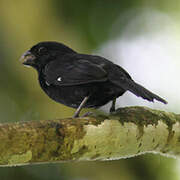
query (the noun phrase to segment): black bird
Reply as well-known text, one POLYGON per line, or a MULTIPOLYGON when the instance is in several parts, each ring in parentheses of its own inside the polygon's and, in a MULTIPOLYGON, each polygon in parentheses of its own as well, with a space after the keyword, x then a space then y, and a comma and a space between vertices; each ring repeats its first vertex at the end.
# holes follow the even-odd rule
POLYGON ((82 108, 97 108, 106 104, 112 100, 112 105, 109 112, 115 111, 115 106, 116 98, 122 95, 127 91, 131 92, 137 96, 152 102, 155 100, 159 101, 165 104, 167 103, 164 99, 153 93, 148 90, 134 81, 131 77, 123 68, 104 58, 99 56, 94 55, 80 54, 76 52, 62 43, 48 41, 46 42, 41 42, 32 47, 31 49, 24 53, 21 59, 25 59, 23 63, 25 65, 31 66, 37 70, 39 79, 40 86, 49 97, 58 102, 70 107, 77 108, 74 117, 78 117, 80 112, 82 108))

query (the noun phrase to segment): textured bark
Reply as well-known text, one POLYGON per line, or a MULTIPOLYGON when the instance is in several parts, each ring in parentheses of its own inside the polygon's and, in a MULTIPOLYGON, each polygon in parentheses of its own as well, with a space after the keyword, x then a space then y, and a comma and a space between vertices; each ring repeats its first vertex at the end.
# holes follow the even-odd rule
POLYGON ((60 119, 61 120, 48 120, 3 124, 0 125, 0 166, 9 166, 29 164, 39 163, 72 161, 107 160, 126 158, 149 152, 158 153, 169 156, 176 157, 180 157, 180 115, 165 112, 142 107, 128 107, 119 109, 116 113, 107 116, 103 115, 99 115, 92 117, 60 119))

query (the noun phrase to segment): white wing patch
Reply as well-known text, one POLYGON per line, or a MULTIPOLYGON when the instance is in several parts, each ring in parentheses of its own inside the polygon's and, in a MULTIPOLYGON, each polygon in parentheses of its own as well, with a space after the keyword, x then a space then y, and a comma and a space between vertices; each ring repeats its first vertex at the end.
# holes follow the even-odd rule
POLYGON ((46 81, 45 80, 46 85, 50 86, 48 85, 51 85, 46 81))
POLYGON ((60 77, 56 80, 58 81, 62 81, 62 78, 60 77))

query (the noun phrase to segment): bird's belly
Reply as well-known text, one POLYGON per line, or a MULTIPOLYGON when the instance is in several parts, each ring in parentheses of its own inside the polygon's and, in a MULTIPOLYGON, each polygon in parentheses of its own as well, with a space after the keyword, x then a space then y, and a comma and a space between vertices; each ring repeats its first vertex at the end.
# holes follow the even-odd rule
POLYGON ((47 88, 43 88, 47 95, 55 101, 70 107, 77 108, 86 96, 89 96, 89 98, 87 102, 84 107, 86 108, 90 108, 94 107, 94 108, 102 106, 106 104, 110 101, 117 97, 124 92, 120 91, 119 88, 115 87, 111 84, 104 82, 106 83, 94 83, 81 85, 67 86, 61 86, 63 87, 55 86, 50 86, 47 88))

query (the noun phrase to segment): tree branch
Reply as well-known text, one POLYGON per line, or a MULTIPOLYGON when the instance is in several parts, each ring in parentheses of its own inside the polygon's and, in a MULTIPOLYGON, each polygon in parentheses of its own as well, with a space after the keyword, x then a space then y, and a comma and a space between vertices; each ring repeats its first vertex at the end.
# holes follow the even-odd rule
POLYGON ((107 116, 103 115, 98 115, 93 117, 60 119, 61 120, 48 120, 25 122, 21 122, 5 124, 0 124, 0 166, 8 166, 30 164, 38 163, 57 162, 71 161, 108 160, 125 158, 134 156, 149 152, 158 153, 169 156, 178 157, 180 156, 180 115, 151 109, 144 107, 125 107, 127 108, 122 108, 112 115, 107 116))

